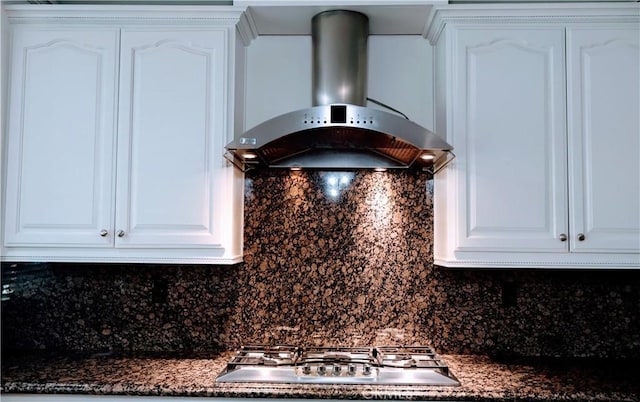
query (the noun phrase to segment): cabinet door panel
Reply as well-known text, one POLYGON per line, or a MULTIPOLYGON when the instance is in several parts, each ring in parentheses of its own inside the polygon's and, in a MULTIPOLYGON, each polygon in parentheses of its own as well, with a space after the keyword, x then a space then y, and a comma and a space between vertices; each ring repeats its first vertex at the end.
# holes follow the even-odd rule
POLYGON ((588 252, 640 252, 640 70, 639 31, 637 26, 622 27, 618 23, 617 27, 598 25, 570 28, 567 33, 568 43, 568 85, 570 172, 570 182, 572 250, 588 252), (580 232, 586 236, 582 242, 575 238, 580 232))
POLYGON ((67 246, 112 246, 113 236, 99 236, 102 229, 112 232, 113 218, 112 188, 117 45, 117 30, 95 31, 51 31, 34 29, 15 29, 12 56, 12 82, 10 91, 7 192, 5 244, 9 246, 22 245, 67 246))
POLYGON ((453 118, 453 141, 458 157, 456 164, 460 202, 465 202, 461 209, 466 212, 459 221, 458 250, 473 251, 566 251, 567 245, 558 239, 559 234, 567 231, 566 178, 564 84, 564 37, 562 29, 554 28, 529 29, 513 27, 509 29, 494 30, 466 28, 457 31, 455 62, 454 109, 461 113, 453 118))
POLYGON ((185 247, 216 245, 220 241, 215 236, 213 194, 215 190, 215 161, 220 161, 223 150, 225 124, 223 120, 225 92, 224 80, 226 31, 184 31, 172 32, 124 30, 122 34, 122 49, 117 204, 116 228, 126 234, 116 240, 116 246, 123 247, 185 247))

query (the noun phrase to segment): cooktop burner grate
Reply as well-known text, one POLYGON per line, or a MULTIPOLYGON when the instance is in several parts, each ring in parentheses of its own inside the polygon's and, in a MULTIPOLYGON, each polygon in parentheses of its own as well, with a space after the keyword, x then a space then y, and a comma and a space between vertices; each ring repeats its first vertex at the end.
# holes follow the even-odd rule
POLYGON ((216 382, 318 383, 331 384, 365 384, 422 385, 456 386, 460 385, 447 366, 435 353, 432 348, 425 346, 336 347, 299 347, 286 345, 276 346, 253 345, 242 347, 233 357, 222 374, 217 377, 216 382))
POLYGON ((374 348, 381 366, 386 367, 415 368, 423 368, 438 369, 448 373, 448 366, 439 358, 431 347, 417 346, 383 346, 374 348))
POLYGON ((228 369, 234 369, 240 366, 284 366, 293 365, 298 355, 298 348, 291 346, 243 346, 227 365, 228 369))

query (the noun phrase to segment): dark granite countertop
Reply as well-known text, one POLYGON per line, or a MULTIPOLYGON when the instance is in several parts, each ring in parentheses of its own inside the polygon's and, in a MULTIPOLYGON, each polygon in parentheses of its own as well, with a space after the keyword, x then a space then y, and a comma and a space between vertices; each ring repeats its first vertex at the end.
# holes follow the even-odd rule
POLYGON ((337 385, 219 384, 213 381, 223 369, 232 353, 224 352, 215 354, 192 356, 159 356, 143 355, 122 357, 108 356, 74 356, 64 355, 3 357, 1 393, 53 393, 111 395, 135 395, 290 398, 445 400, 502 401, 590 400, 599 401, 640 401, 640 370, 633 364, 573 360, 558 362, 536 360, 499 362, 486 356, 470 355, 441 355, 463 385, 456 387, 337 385))

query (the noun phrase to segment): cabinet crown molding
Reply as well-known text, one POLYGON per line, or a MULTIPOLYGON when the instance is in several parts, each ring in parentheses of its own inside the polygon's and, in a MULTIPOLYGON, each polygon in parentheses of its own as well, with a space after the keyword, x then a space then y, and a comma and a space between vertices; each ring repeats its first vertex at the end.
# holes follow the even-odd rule
POLYGON ((249 23, 244 15, 246 7, 226 6, 186 6, 164 5, 151 6, 131 5, 10 5, 4 7, 8 20, 12 24, 46 24, 50 23, 76 25, 115 25, 120 26, 148 24, 184 25, 231 26, 238 24, 240 34, 244 41, 246 35, 248 40, 251 36, 246 34, 252 30, 246 27, 249 23))
POLYGON ((626 2, 622 3, 559 3, 503 4, 469 4, 435 5, 429 14, 423 35, 434 46, 447 24, 515 23, 529 24, 534 23, 570 23, 593 22, 607 23, 640 22, 640 3, 634 2, 626 2))

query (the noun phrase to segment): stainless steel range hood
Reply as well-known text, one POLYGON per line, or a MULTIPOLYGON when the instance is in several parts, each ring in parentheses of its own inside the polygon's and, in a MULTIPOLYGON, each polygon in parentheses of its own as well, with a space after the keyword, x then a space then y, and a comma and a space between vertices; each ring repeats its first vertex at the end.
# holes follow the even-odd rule
POLYGON ((367 107, 367 57, 368 17, 358 12, 343 10, 333 10, 317 14, 312 20, 313 62, 313 107, 284 114, 257 125, 226 146, 227 152, 225 156, 238 167, 244 170, 256 167, 300 169, 367 169, 424 168, 436 172, 446 165, 454 157, 451 146, 431 131, 397 114, 367 107))

